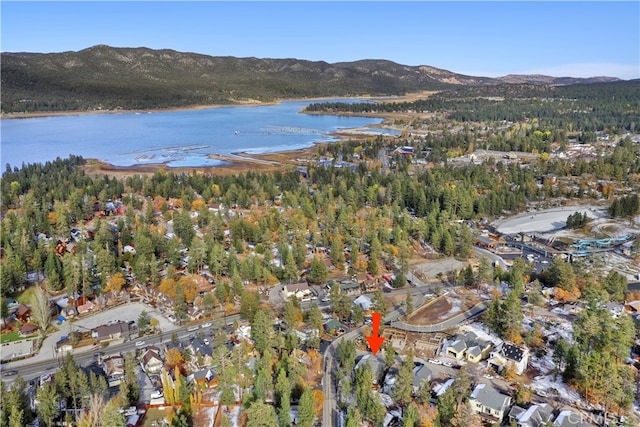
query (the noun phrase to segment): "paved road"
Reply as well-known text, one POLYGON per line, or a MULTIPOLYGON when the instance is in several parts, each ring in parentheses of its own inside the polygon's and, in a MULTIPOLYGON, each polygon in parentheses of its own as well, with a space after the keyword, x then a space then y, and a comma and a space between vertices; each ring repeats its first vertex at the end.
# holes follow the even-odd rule
MULTIPOLYGON (((159 326, 164 333, 169 332, 179 328, 148 306, 138 302, 131 302, 126 304, 122 305, 99 312, 71 321, 66 321, 61 325, 58 326, 58 330, 48 335, 42 344, 39 351, 32 357, 2 364, 2 369, 15 369, 18 367, 30 365, 40 362, 49 362, 56 359, 55 346, 62 336, 68 335, 72 330, 81 331, 87 331, 113 320, 130 321, 137 321, 139 315, 143 310, 148 312, 152 318, 156 318, 159 322, 159 326)), ((74 354, 80 353, 93 350, 93 347, 84 347, 74 350, 74 354)))
POLYGON ((440 332, 454 327, 462 322, 476 317, 483 313, 489 305, 489 302, 485 301, 477 304, 470 309, 440 323, 432 325, 415 325, 407 324, 401 321, 397 321, 391 322, 391 326, 395 328, 407 331, 427 333, 432 332, 440 332))
MULTIPOLYGON (((110 343, 107 347, 103 348, 99 346, 88 346, 73 350, 73 359, 82 366, 90 364, 94 359, 94 353, 100 351, 108 355, 123 353, 145 348, 146 346, 157 345, 170 342, 174 333, 180 340, 188 338, 192 334, 200 332, 207 332, 225 326, 225 322, 235 322, 241 315, 231 315, 224 318, 203 321, 199 323, 181 327, 176 326, 172 329, 158 334, 150 335, 124 342, 120 341, 110 343), (210 322, 212 326, 208 328, 202 328, 202 325, 210 322)), ((60 356, 52 352, 41 351, 41 356, 14 362, 10 362, 2 365, 2 371, 16 370, 26 381, 44 374, 53 373, 58 369, 61 362, 60 356)), ((2 378, 8 384, 12 384, 14 376, 2 378)))
POLYGON ((474 250, 478 258, 486 257, 490 259, 494 265, 499 265, 504 271, 508 271, 509 267, 506 263, 502 257, 489 251, 485 249, 474 246, 474 250))
POLYGON ((331 427, 334 425, 339 425, 338 420, 339 415, 337 405, 337 398, 335 394, 337 390, 337 384, 334 383, 334 371, 333 366, 335 362, 335 357, 338 343, 342 340, 356 340, 361 334, 361 329, 359 328, 342 335, 334 340, 326 349, 323 358, 324 366, 323 389, 324 393, 323 416, 322 427, 331 427))

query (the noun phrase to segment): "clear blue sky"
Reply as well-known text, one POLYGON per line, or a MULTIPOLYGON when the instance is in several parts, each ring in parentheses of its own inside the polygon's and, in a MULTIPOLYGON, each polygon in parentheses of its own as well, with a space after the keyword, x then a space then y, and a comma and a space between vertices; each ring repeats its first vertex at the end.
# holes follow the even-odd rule
POLYGON ((1 51, 6 52, 56 52, 81 50, 97 44, 124 47, 166 48, 217 56, 272 58, 292 58, 331 62, 352 61, 362 59, 387 59, 404 65, 428 65, 460 73, 479 76, 499 76, 511 73, 534 73, 580 77, 607 75, 626 79, 640 78, 640 2, 550 1, 518 2, 499 1, 447 2, 422 1, 400 2, 365 1, 345 2, 340 1, 234 2, 210 1, 179 2, 159 1, 61 2, 7 1, 1 3, 1 51))

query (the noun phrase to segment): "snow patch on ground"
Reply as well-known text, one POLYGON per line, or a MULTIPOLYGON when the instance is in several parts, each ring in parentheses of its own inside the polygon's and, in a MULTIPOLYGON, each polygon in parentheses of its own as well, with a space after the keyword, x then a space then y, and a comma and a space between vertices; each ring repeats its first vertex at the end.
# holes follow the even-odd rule
POLYGON ((444 319, 452 316, 460 312, 462 308, 462 301, 460 298, 450 297, 450 295, 447 299, 451 306, 451 309, 444 315, 444 319))
POLYGON ((553 375, 537 376, 530 385, 534 391, 542 391, 548 394, 553 394, 557 391, 558 396, 570 402, 576 402, 581 401, 580 394, 565 384, 554 380, 553 375))
POLYGON ((487 327, 480 323, 476 322, 462 326, 458 329, 462 332, 460 333, 470 332, 474 332, 479 338, 479 339, 491 342, 497 347, 499 345, 503 343, 503 342, 498 336, 492 335, 490 331, 487 327))

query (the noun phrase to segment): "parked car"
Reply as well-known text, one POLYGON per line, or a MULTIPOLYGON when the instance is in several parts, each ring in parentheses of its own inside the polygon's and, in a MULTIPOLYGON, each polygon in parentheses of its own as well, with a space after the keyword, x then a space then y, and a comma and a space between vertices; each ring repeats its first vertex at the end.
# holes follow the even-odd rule
POLYGON ((201 328, 204 328, 202 329, 207 328, 208 328, 212 326, 212 322, 208 322, 203 324, 202 323, 201 328))
POLYGON ((428 358, 428 362, 434 364, 438 365, 442 365, 443 363, 443 362, 437 359, 430 358, 429 360, 428 358))
POLYGON ((140 341, 136 341, 135 345, 136 347, 140 347, 145 345, 145 341, 143 340, 138 340, 140 341))

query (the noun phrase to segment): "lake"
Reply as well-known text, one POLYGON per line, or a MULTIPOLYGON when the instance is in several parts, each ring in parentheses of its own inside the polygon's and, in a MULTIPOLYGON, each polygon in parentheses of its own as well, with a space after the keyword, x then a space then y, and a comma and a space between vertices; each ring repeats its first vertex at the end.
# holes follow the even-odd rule
MULTIPOLYGON (((104 114, 93 114, 15 119, 3 119, 0 124, 2 171, 8 162, 12 167, 30 163, 42 163, 73 154, 88 158, 95 158, 119 166, 159 163, 164 163, 171 167, 190 166, 211 166, 222 165, 223 161, 207 158, 209 154, 230 155, 234 153, 244 152, 253 154, 306 148, 316 143, 334 141, 329 133, 348 128, 362 128, 381 123, 382 119, 346 116, 300 114, 301 110, 312 101, 287 101, 275 105, 261 106, 236 106, 180 111, 104 114)), ((380 129, 370 128, 370 132, 381 132, 380 129)))

